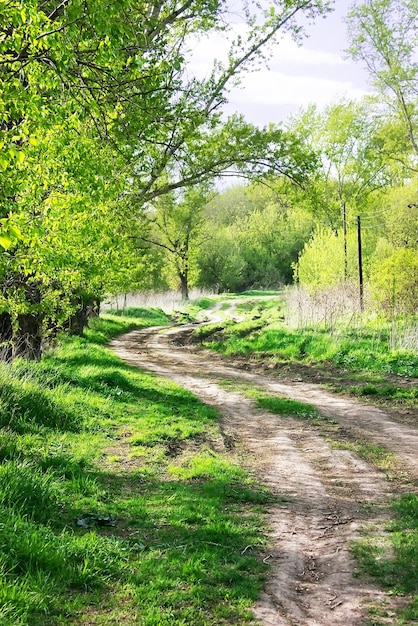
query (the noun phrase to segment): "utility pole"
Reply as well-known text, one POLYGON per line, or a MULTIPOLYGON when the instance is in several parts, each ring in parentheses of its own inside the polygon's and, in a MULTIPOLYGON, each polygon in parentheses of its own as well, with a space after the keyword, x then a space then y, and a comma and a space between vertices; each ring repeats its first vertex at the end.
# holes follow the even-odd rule
POLYGON ((357 223, 358 245, 358 263, 359 285, 359 290, 360 310, 362 314, 364 310, 364 290, 363 275, 362 252, 361 227, 361 220, 360 216, 357 216, 357 223))
POLYGON ((344 256, 344 280, 347 281, 348 277, 348 265, 347 242, 347 223, 346 208, 346 204, 344 201, 342 204, 343 233, 344 256))

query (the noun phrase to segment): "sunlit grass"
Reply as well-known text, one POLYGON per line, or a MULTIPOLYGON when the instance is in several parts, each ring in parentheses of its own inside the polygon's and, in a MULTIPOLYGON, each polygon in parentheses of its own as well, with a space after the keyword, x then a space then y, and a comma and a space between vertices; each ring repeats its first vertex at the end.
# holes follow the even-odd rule
POLYGON ((358 370, 371 371, 418 377, 418 355, 405 350, 389 351, 387 344, 353 336, 349 339, 317 330, 305 330, 298 332, 288 330, 276 324, 271 324, 255 331, 253 335, 242 338, 238 327, 235 332, 231 328, 217 341, 206 344, 210 348, 228 355, 246 355, 250 354, 262 357, 270 356, 280 361, 286 360, 290 361, 312 363, 329 363, 354 371, 358 370))
POLYGON ((354 395, 416 407, 418 399, 417 387, 402 385, 401 378, 418 378, 418 354, 413 350, 392 348, 393 323, 376 320, 365 321, 362 325, 351 326, 343 322, 333 328, 332 333, 321 325, 295 330, 286 326, 283 318, 280 298, 260 300, 246 297, 237 306, 237 314, 245 316, 244 320, 238 322, 229 320, 200 328, 195 331, 195 339, 208 348, 230 357, 247 357, 279 364, 307 365, 320 368, 322 372, 333 370, 359 378, 359 385, 352 385, 347 390, 354 395), (394 380, 388 382, 387 377, 399 377, 400 385, 394 380), (373 378, 367 382, 366 376, 373 378))
POLYGON ((165 315, 139 310, 140 318, 128 315, 95 320, 83 337, 62 339, 57 347, 39 363, 15 362, 1 367, 0 414, 0 623, 4 626, 74 625, 91 621, 102 624, 137 623, 150 625, 192 624, 201 625, 244 624, 251 620, 250 607, 258 595, 266 567, 256 553, 263 546, 258 507, 270 497, 248 478, 234 457, 211 452, 210 439, 219 437, 216 412, 176 385, 124 364, 105 345, 111 337, 127 330, 167 322, 165 315), (83 528, 76 524, 88 515, 114 516, 116 525, 83 528), (251 543, 254 552, 242 552, 251 543))
POLYGON ((400 616, 399 624, 417 623, 418 617, 418 571, 417 567, 418 553, 418 495, 409 493, 404 495, 392 503, 396 518, 388 526, 386 535, 380 539, 374 538, 368 538, 354 542, 351 548, 359 563, 361 570, 372 576, 391 593, 397 595, 408 595, 409 599, 406 607, 400 611, 400 616))

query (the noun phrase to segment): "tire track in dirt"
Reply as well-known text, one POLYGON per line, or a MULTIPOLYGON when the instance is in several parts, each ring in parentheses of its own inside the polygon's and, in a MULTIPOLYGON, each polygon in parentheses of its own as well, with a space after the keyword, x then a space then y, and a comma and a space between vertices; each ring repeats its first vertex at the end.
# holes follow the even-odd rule
POLYGON ((163 332, 158 328, 131 332, 113 341, 110 346, 125 361, 171 379, 194 393, 204 402, 218 408, 222 416, 222 428, 229 441, 234 441, 246 455, 250 466, 255 468, 261 480, 278 498, 278 502, 268 506, 269 546, 265 558, 271 567, 269 580, 254 610, 255 619, 266 626, 359 626, 366 623, 368 606, 383 602, 388 610, 398 602, 396 598, 387 596, 368 579, 355 577, 355 566, 349 551, 349 543, 359 537, 363 526, 382 528, 389 515, 388 500, 393 496, 390 485, 380 473, 349 451, 332 449, 315 427, 296 419, 279 417, 258 408, 240 393, 223 388, 216 382, 228 380, 238 384, 244 382, 281 395, 308 402, 355 434, 395 450, 413 479, 417 479, 418 439, 416 430, 390 420, 383 411, 329 394, 313 385, 276 382, 273 377, 235 369, 208 351, 195 352, 174 345, 173 341, 185 328, 175 328, 163 332))

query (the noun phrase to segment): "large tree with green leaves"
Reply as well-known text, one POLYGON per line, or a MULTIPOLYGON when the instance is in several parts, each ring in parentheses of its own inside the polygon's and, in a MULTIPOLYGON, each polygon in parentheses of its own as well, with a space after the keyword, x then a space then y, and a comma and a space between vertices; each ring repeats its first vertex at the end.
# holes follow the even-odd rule
POLYGON ((347 18, 350 45, 349 52, 354 59, 360 61, 367 69, 374 85, 390 109, 395 112, 401 124, 400 142, 405 146, 404 138, 409 144, 409 148, 416 158, 418 154, 418 66, 416 62, 416 52, 418 44, 418 3, 414 0, 366 0, 352 6, 347 18))
POLYGON ((299 181, 306 175, 306 156, 294 136, 279 129, 260 131, 239 118, 222 119, 221 111, 230 83, 260 59, 269 44, 285 31, 300 37, 302 18, 313 18, 328 11, 330 2, 319 0, 282 0, 256 8, 251 16, 251 7, 243 5, 247 38, 233 41, 226 63, 216 63, 208 79, 198 80, 186 72, 189 38, 215 29, 227 31, 229 3, 197 0, 146 2, 119 0, 104 4, 98 0, 0 0, 0 80, 1 84, 0 163, 0 243, 5 249, 1 262, 2 306, 0 324, 1 340, 9 345, 7 354, 38 354, 46 328, 53 328, 66 316, 106 293, 106 283, 116 286, 111 265, 124 260, 112 250, 125 251, 131 247, 122 243, 130 237, 129 228, 138 218, 155 198, 211 179, 234 167, 245 175, 260 176, 268 172, 280 172, 299 181))

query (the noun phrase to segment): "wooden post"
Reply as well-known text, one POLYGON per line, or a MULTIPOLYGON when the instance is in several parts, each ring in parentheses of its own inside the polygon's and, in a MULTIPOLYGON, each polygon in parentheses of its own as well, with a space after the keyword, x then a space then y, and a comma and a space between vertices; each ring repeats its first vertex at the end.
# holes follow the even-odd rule
POLYGON ((342 208, 343 230, 343 234, 344 256, 344 280, 347 281, 348 277, 348 265, 347 242, 347 224, 346 209, 346 205, 343 201, 342 208))
POLYGON ((357 216, 357 223, 358 245, 358 263, 359 285, 359 292, 360 310, 362 314, 364 310, 364 291, 363 276, 362 253, 361 227, 361 220, 360 216, 357 216))

